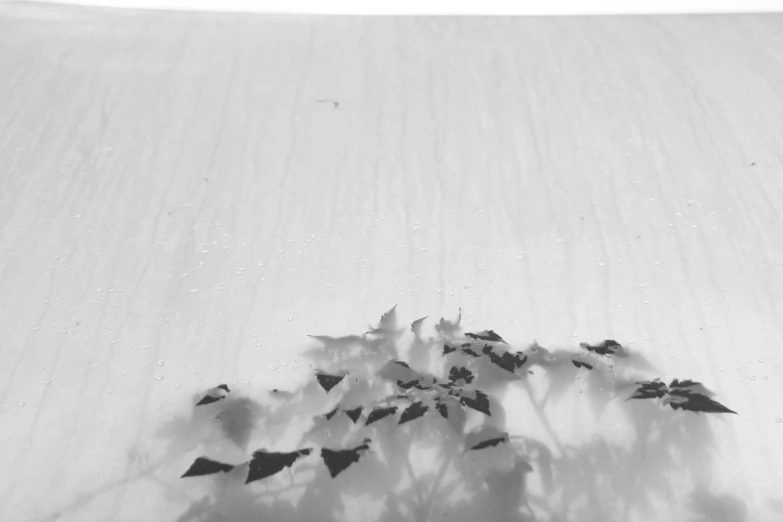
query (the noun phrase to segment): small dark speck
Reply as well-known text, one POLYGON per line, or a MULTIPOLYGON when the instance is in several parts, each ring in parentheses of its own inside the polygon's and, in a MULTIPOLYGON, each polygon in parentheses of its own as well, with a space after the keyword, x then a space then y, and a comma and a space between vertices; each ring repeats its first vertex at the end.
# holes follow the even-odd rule
POLYGON ((327 103, 332 104, 335 109, 339 109, 339 101, 334 99, 319 99, 321 100, 316 100, 316 103, 327 103))
POLYGON ((752 162, 751 165, 751 166, 755 166, 756 164, 756 162, 752 162))

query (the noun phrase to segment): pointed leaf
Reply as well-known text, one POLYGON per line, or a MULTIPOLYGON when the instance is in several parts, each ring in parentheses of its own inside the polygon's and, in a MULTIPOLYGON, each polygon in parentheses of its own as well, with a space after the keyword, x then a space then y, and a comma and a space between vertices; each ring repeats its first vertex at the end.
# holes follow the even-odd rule
POLYGON ((615 355, 622 356, 626 355, 621 344, 614 340, 608 339, 594 345, 584 342, 580 343, 580 346, 588 351, 599 355, 606 356, 615 355))
POLYGON ((469 450, 478 450, 498 445, 500 442, 509 442, 509 436, 507 432, 504 432, 490 426, 482 426, 481 428, 468 434, 465 439, 465 444, 469 450))
POLYGON ((378 334, 388 332, 393 332, 396 328, 397 321, 396 316, 396 304, 395 306, 382 315, 382 316, 377 327, 370 327, 371 331, 367 333, 378 334))
POLYGON ((287 467, 291 467, 299 458, 310 454, 312 450, 309 447, 304 449, 286 453, 273 452, 269 452, 262 450, 258 450, 254 452, 250 461, 246 484, 271 476, 281 471, 287 467))
POLYGON ((316 376, 318 381, 321 386, 327 393, 336 386, 344 379, 345 375, 336 375, 318 372, 316 376))
POLYGON ((182 478, 200 476, 204 476, 214 474, 221 472, 229 472, 236 466, 223 463, 204 457, 198 457, 186 472, 180 477, 182 478))
POLYGON ((377 407, 372 410, 365 421, 365 425, 369 425, 390 415, 395 414, 398 408, 397 406, 393 406, 389 407, 377 407))
POLYGON ((507 344, 499 335, 492 330, 485 330, 481 332, 471 333, 466 333, 465 335, 474 339, 495 342, 501 342, 507 344))
POLYGON ((516 367, 515 363, 515 359, 513 355, 508 352, 505 352, 500 356, 493 352, 489 352, 488 356, 491 362, 495 364, 501 368, 509 372, 514 373, 516 367))
POLYGON ((363 410, 363 406, 358 406, 358 407, 348 410, 343 410, 346 414, 352 421, 355 424, 358 420, 363 410))
POLYGON ((329 420, 335 415, 339 412, 340 408, 339 407, 335 407, 334 409, 325 414, 326 419, 329 420))
POLYGON ((246 447, 260 414, 258 405, 248 398, 242 398, 228 401, 220 414, 216 417, 220 422, 224 432, 238 447, 242 448, 246 447))
POLYGON ((206 405, 220 401, 221 399, 225 399, 225 397, 223 396, 213 397, 215 396, 206 395, 195 405, 197 406, 206 405))
POLYGON ((581 368, 583 367, 591 371, 594 367, 591 365, 582 361, 576 360, 572 360, 573 365, 577 368, 581 368))
POLYGON ((488 416, 491 416, 488 396, 483 392, 479 390, 475 390, 474 393, 464 392, 460 395, 460 402, 465 405, 488 416))
POLYGON ((411 330, 417 338, 420 337, 420 332, 422 325, 423 321, 427 319, 428 315, 424 317, 420 318, 412 322, 411 326, 411 330))
POLYGON ((398 424, 403 424, 410 421, 418 418, 422 416, 429 410, 429 406, 425 405, 420 401, 415 402, 406 408, 401 415, 400 419, 398 424))
POLYGON ((364 451, 369 449, 369 439, 365 439, 365 443, 352 449, 340 450, 333 450, 326 448, 322 448, 321 453, 322 458, 329 471, 332 478, 334 478, 351 465, 358 462, 364 451))
POLYGON ((222 389, 227 392, 230 392, 230 390, 226 384, 222 384, 217 386, 218 389, 222 389))

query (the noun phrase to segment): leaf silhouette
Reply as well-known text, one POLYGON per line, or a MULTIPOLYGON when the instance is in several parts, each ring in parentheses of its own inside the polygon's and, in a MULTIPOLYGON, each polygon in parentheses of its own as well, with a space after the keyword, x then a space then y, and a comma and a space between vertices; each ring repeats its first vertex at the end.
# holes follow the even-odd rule
POLYGON ((428 315, 418 319, 412 322, 411 326, 411 330, 418 339, 420 336, 420 332, 423 321, 427 319, 428 315))
POLYGON ((591 370, 595 367, 587 363, 577 360, 572 360, 573 365, 577 368, 581 368, 583 367, 589 370, 591 370))
POLYGON ((581 347, 592 353, 603 356, 618 355, 624 355, 623 348, 621 344, 614 340, 608 339, 594 345, 592 345, 586 342, 579 343, 581 347))
POLYGON ((632 396, 627 400, 636 399, 640 399, 663 398, 668 392, 668 388, 666 384, 657 379, 650 381, 645 381, 637 382, 638 386, 632 396))
POLYGON ((460 402, 465 405, 488 416, 491 416, 488 396, 483 392, 479 390, 476 390, 472 393, 463 391, 460 397, 460 402), (468 393, 468 396, 463 394, 468 393))
POLYGON ((456 346, 449 345, 448 343, 444 343, 443 354, 444 356, 454 352, 456 352, 457 348, 456 346))
POLYGON ((351 465, 358 462, 363 452, 369 449, 369 445, 370 439, 365 439, 364 443, 352 449, 340 450, 333 450, 326 448, 322 448, 321 453, 322 458, 329 471, 332 478, 334 478, 351 465))
POLYGON ((400 425, 420 417, 424 415, 430 408, 426 405, 419 401, 415 402, 406 408, 401 415, 400 419, 398 423, 400 425))
POLYGON ((324 373, 319 371, 316 376, 318 381, 321 386, 327 393, 336 386, 344 379, 345 375, 336 375, 324 373))
POLYGON ((389 310, 385 313, 382 316, 377 327, 373 328, 371 325, 369 333, 378 334, 393 332, 396 328, 397 323, 396 312, 396 305, 389 310))
POLYGON ((454 366, 450 369, 449 375, 449 379, 451 382, 455 382, 463 378, 466 384, 470 384, 474 380, 474 376, 472 372, 466 368, 461 366, 460 367, 454 366))
POLYGON ((515 357, 510 353, 506 351, 500 356, 491 350, 488 354, 490 361, 498 366, 503 369, 509 372, 514 373, 516 366, 515 357))
POLYGON ((281 471, 287 467, 291 467, 299 458, 310 454, 312 450, 309 447, 304 449, 286 453, 272 452, 268 452, 264 450, 258 450, 254 452, 249 463, 249 469, 246 481, 246 484, 271 476, 281 471))
POLYGON ((507 344, 499 335, 492 330, 483 330, 485 331, 474 333, 466 333, 465 335, 474 339, 495 342, 501 342, 507 344))
POLYGON ((339 412, 340 408, 339 407, 335 407, 334 409, 325 414, 326 419, 329 420, 335 415, 339 412))
POLYGON ((182 478, 200 476, 204 476, 214 474, 221 472, 229 472, 236 466, 223 463, 204 457, 198 457, 186 472, 180 477, 182 478))
POLYGON ((441 318, 439 322, 435 327, 436 330, 439 335, 444 338, 451 338, 456 336, 460 329, 461 315, 462 310, 459 307, 459 314, 457 320, 453 322, 448 321, 443 318, 441 318))
POLYGON ((490 447, 497 446, 500 442, 509 442, 509 436, 507 432, 504 432, 490 426, 482 426, 479 429, 468 434, 465 439, 465 445, 470 450, 478 450, 490 447))
POLYGON ((195 405, 198 406, 205 405, 217 402, 223 399, 225 399, 225 396, 220 396, 216 397, 208 395, 206 395, 195 405))
POLYGON ((523 366, 528 359, 528 356, 520 352, 516 352, 514 355, 514 362, 516 367, 519 368, 523 366))
POLYGON ((665 400, 674 410, 681 409, 688 411, 710 413, 727 413, 738 414, 710 397, 711 393, 700 383, 689 380, 680 382, 675 378, 670 384, 670 388, 668 396, 665 400))
POLYGON ((462 348, 462 352, 473 357, 479 357, 481 354, 478 353, 473 350, 474 349, 468 348, 462 348))
POLYGON ((365 422, 365 426, 369 425, 390 415, 395 414, 398 408, 397 406, 391 406, 389 407, 377 407, 372 410, 368 416, 365 422))
POLYGON ((218 389, 222 389, 227 392, 230 392, 230 390, 226 384, 222 384, 217 386, 218 389))
POLYGON ((343 410, 346 414, 352 421, 355 424, 358 420, 363 410, 363 406, 358 406, 358 407, 348 410, 343 410))

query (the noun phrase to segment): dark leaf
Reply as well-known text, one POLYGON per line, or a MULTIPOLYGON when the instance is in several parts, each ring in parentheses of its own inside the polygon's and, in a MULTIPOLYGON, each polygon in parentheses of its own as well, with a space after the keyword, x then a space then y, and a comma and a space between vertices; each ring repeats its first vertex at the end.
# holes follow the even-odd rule
POLYGON ((217 386, 218 389, 222 389, 226 391, 226 392, 230 392, 230 390, 226 384, 222 384, 217 386))
POLYGON ((700 393, 695 393, 683 390, 675 390, 670 391, 667 401, 673 410, 682 409, 688 411, 710 413, 728 413, 737 414, 737 413, 709 397, 700 393))
POLYGON ((463 395, 460 396, 460 402, 465 405, 488 416, 491 416, 488 396, 483 392, 479 390, 475 390, 474 397, 471 397, 463 395))
POLYGON ((514 362, 516 367, 519 368, 523 366, 527 360, 528 359, 527 355, 524 354, 520 352, 516 352, 514 355, 514 362))
POLYGON ((480 354, 475 352, 475 351, 470 348, 463 348, 462 351, 464 353, 472 356, 473 357, 478 357, 481 355, 480 354))
POLYGON ((428 411, 429 407, 421 402, 420 401, 412 404, 405 409, 401 415, 400 419, 398 424, 403 424, 410 421, 420 417, 424 415, 428 411))
POLYGON ((287 467, 291 467, 299 458, 310 454, 312 450, 308 448, 300 450, 286 453, 270 452, 259 450, 254 452, 249 463, 249 470, 245 484, 271 476, 281 471, 287 467))
POLYGON ((443 354, 444 356, 454 352, 458 349, 454 346, 449 345, 448 343, 444 343, 443 354))
POLYGON ((183 474, 181 478, 210 475, 222 472, 229 472, 235 467, 234 465, 226 464, 203 457, 198 457, 187 471, 183 474))
POLYGON ((365 421, 365 425, 369 425, 390 415, 395 414, 398 408, 397 406, 393 406, 389 407, 377 407, 372 410, 365 421))
POLYGON ((501 442, 508 442, 509 438, 508 433, 501 431, 494 427, 485 425, 468 434, 465 439, 465 446, 470 450, 478 450, 490 447, 496 446, 501 442))
POLYGON ((594 345, 584 342, 580 343, 580 346, 588 351, 602 356, 617 355, 624 355, 622 347, 617 341, 608 339, 594 345))
POLYGON ((577 367, 577 368, 581 368, 583 367, 589 370, 593 370, 593 366, 587 363, 580 361, 576 360, 572 360, 573 365, 577 367))
POLYGON ((346 414, 353 422, 355 424, 358 420, 363 410, 363 406, 358 406, 358 407, 348 410, 344 410, 346 414))
POLYGON ((332 478, 334 478, 343 471, 353 464, 358 462, 363 451, 369 449, 369 439, 365 439, 365 443, 352 449, 340 450, 333 450, 326 448, 322 448, 321 453, 322 458, 329 471, 332 478))
POLYGON ((345 376, 343 375, 335 375, 323 373, 319 372, 316 377, 318 381, 321 386, 327 393, 341 382, 345 376))
POLYGON ((470 337, 474 339, 495 342, 501 342, 507 344, 501 337, 492 330, 485 330, 485 331, 474 333, 466 333, 466 336, 470 337))
POLYGON ((450 370, 449 379, 452 383, 460 379, 464 379, 466 384, 470 384, 474 380, 474 376, 471 371, 464 367, 453 366, 450 370))
POLYGON ((697 393, 710 397, 715 395, 701 383, 688 379, 681 381, 677 379, 673 379, 669 386, 673 390, 680 390, 684 392, 697 393))
POLYGON ((645 381, 635 383, 639 385, 632 396, 627 400, 634 399, 642 399, 663 398, 668 392, 668 388, 665 383, 661 382, 657 379, 652 381, 645 381))
POLYGON ((489 447, 495 446, 502 442, 507 442, 507 439, 503 437, 496 438, 492 438, 481 442, 474 445, 469 448, 472 450, 478 450, 483 449, 489 447))
POLYGON ((492 362, 501 368, 509 372, 514 373, 515 369, 515 360, 513 355, 508 352, 504 352, 501 357, 491 351, 488 355, 491 361, 492 362))
POLYGON ((205 405, 220 401, 221 399, 225 399, 225 397, 224 396, 214 397, 215 396, 205 395, 196 405, 196 406, 205 405))
POLYGON ((466 414, 460 403, 454 397, 443 397, 436 400, 435 407, 440 414, 456 432, 461 433, 467 420, 466 414))
POLYGON ((334 409, 329 412, 325 414, 326 419, 329 420, 335 415, 339 412, 339 407, 335 407, 334 409))

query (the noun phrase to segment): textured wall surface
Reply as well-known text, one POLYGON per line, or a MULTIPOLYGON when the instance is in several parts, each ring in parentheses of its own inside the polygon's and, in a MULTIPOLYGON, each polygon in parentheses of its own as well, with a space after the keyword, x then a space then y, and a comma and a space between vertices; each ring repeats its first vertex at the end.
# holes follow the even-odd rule
POLYGON ((740 415, 715 416, 716 490, 742 498, 753 520, 779 520, 783 418, 783 15, 568 18, 382 18, 252 16, 121 11, 3 3, 0 7, 0 464, 0 517, 4 520, 173 520, 194 500, 178 480, 184 460, 168 463, 158 475, 145 466, 159 455, 153 435, 164 420, 190 407, 191 394, 217 379, 255 390, 302 381, 313 370, 295 360, 311 334, 359 333, 394 304, 404 318, 455 316, 460 306, 467 328, 494 328, 512 343, 572 346, 585 339, 613 338, 644 354, 665 376, 700 379, 740 415))

